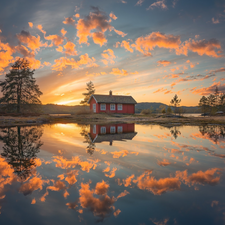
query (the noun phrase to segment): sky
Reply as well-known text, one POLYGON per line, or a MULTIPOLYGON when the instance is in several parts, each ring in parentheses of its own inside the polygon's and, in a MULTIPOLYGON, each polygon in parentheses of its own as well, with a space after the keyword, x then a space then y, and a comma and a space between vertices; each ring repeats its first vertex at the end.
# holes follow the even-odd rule
POLYGON ((176 93, 181 100, 181 105, 192 106, 197 105, 202 95, 208 95, 214 92, 216 85, 221 93, 225 93, 225 0, 219 0, 133 0, 66 0, 62 1, 58 0, 2 0, 0 10, 0 80, 3 81, 11 66, 19 57, 25 57, 30 63, 31 68, 35 69, 34 76, 43 94, 41 100, 43 104, 55 104, 78 105, 83 98, 83 94, 86 90, 86 83, 90 81, 94 83, 96 94, 109 94, 109 89, 116 95, 131 95, 138 102, 159 102, 168 104, 176 93))

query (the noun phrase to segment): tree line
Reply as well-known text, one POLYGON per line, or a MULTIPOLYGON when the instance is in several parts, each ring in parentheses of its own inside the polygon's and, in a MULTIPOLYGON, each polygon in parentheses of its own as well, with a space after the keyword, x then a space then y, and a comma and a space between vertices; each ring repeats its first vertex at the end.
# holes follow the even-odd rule
POLYGON ((225 112, 225 93, 220 93, 218 89, 218 87, 216 87, 214 93, 207 96, 202 96, 199 102, 199 107, 200 107, 203 114, 206 115, 213 115, 221 111, 221 113, 225 112))

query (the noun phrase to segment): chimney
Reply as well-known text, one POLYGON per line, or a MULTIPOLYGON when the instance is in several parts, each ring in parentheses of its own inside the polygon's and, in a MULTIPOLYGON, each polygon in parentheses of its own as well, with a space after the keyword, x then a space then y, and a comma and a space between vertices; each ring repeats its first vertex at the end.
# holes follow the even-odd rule
POLYGON ((110 95, 112 95, 112 91, 110 89, 109 94, 110 95))

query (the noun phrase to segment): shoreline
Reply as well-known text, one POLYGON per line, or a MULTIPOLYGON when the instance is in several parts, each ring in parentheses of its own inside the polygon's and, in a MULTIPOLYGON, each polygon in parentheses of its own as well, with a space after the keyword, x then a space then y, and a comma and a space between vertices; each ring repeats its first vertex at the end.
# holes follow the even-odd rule
POLYGON ((225 125, 225 116, 198 117, 183 117, 179 118, 175 117, 165 117, 157 115, 148 115, 150 116, 136 114, 132 115, 118 115, 96 114, 86 114, 82 115, 57 116, 46 115, 25 117, 1 116, 0 117, 0 127, 19 126, 40 125, 44 124, 67 123, 93 124, 97 124, 120 123, 131 123, 148 124, 155 125, 153 124, 173 126, 178 125, 176 126, 185 125, 225 125))

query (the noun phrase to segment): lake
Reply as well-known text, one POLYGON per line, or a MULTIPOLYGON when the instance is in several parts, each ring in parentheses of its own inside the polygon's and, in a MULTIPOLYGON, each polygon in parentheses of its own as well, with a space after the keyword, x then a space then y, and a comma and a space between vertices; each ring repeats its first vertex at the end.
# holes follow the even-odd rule
POLYGON ((168 126, 132 124, 102 124, 82 125, 70 123, 38 126, 25 126, 0 128, 0 220, 2 225, 33 224, 31 225, 50 224, 58 225, 65 224, 95 224, 99 222, 104 224, 169 225, 200 225, 225 224, 225 181, 224 177, 225 159, 225 126, 214 125, 202 126, 168 126))

